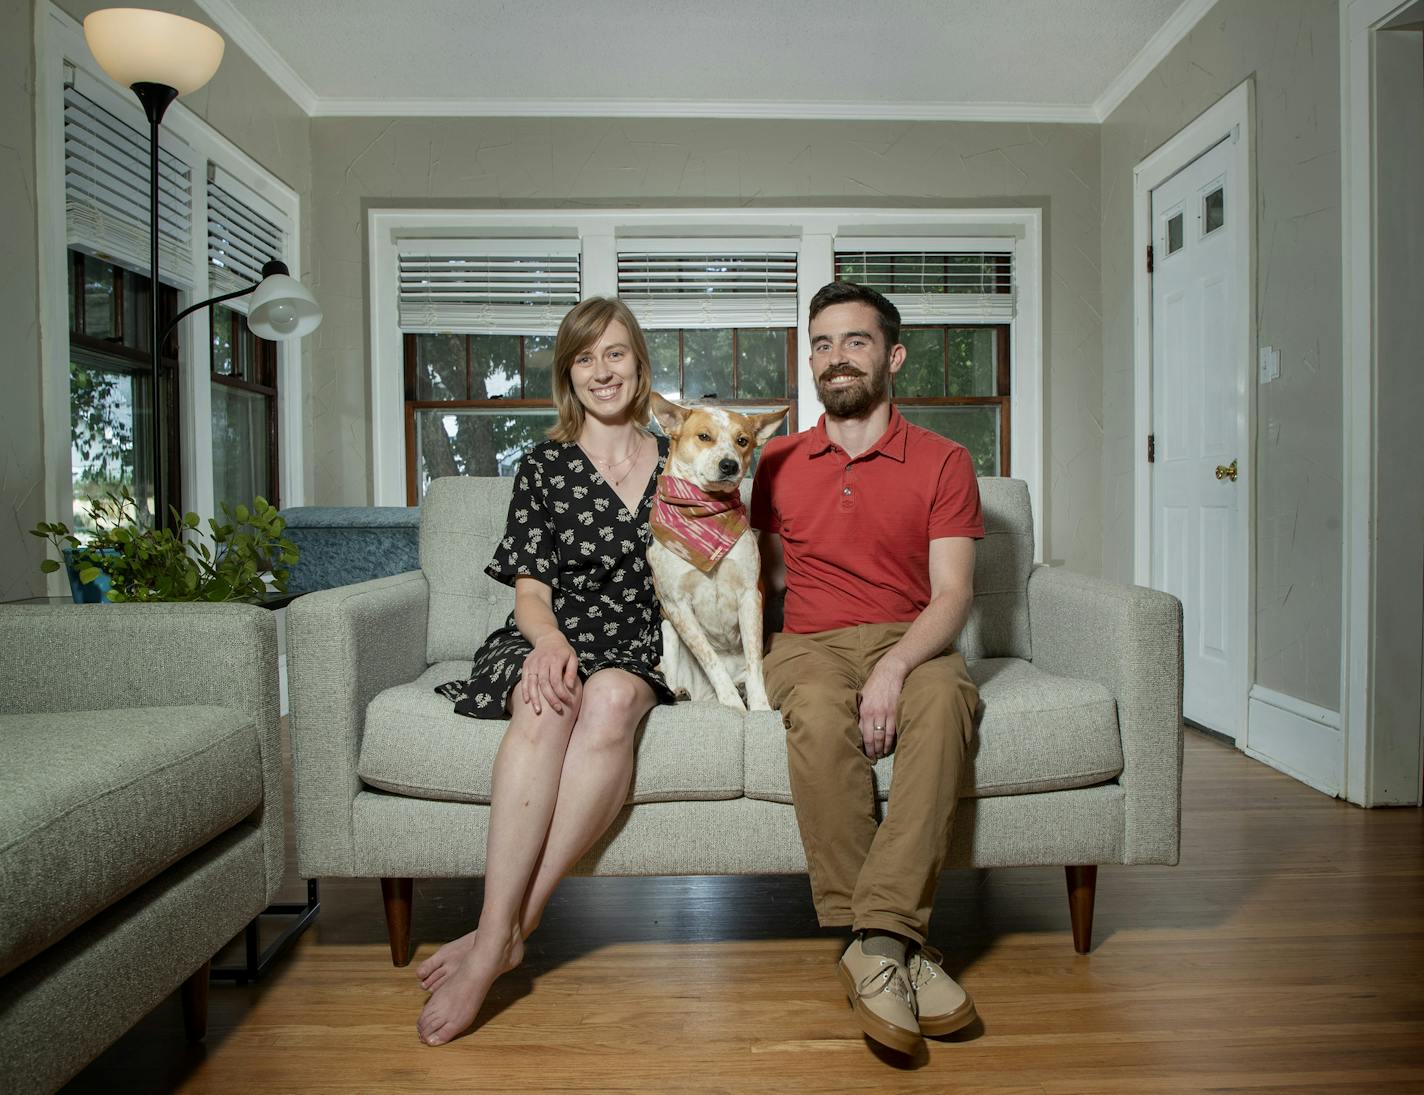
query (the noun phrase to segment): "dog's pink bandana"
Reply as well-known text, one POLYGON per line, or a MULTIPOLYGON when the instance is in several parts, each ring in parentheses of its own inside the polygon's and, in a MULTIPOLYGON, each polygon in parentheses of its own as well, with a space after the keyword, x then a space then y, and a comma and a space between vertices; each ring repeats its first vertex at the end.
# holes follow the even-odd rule
POLYGON ((710 573, 750 527, 745 506, 737 491, 724 496, 710 494, 688 480, 664 475, 658 478, 656 497, 650 518, 652 533, 663 546, 705 573, 710 573))

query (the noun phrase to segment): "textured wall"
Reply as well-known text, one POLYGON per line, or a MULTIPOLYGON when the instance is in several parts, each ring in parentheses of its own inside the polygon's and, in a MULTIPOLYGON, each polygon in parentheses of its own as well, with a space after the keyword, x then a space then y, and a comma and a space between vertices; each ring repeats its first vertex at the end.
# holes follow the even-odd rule
MULTIPOLYGON (((5 331, 6 353, 0 360, 0 379, 6 398, 0 401, 0 602, 45 593, 38 565, 44 545, 25 531, 44 518, 41 381, 37 263, 36 164, 34 122, 34 8, 29 2, 0 4, 0 68, 4 102, 0 103, 0 205, 4 210, 4 231, 0 233, 0 328, 5 331)), ((303 255, 310 256, 310 122, 297 106, 237 48, 229 42, 222 66, 209 86, 181 101, 301 195, 304 232, 303 255)), ((66 0, 60 6, 77 20, 105 3, 66 0)), ((151 4, 205 21, 195 3, 151 4)), ((304 349, 304 369, 309 373, 310 347, 304 349)))
POLYGON ((1248 76, 1255 79, 1257 318, 1259 343, 1281 350, 1282 378, 1257 389, 1256 682, 1333 710, 1339 707, 1341 581, 1342 429, 1338 7, 1334 0, 1221 0, 1101 126, 1103 351, 1103 574, 1131 581, 1133 532, 1133 469, 1140 456, 1133 443, 1132 172, 1136 164, 1248 76))
POLYGON ((532 119, 316 119, 312 120, 315 286, 328 316, 316 336, 313 453, 318 504, 367 504, 371 499, 368 315, 365 215, 373 207, 420 206, 498 207, 820 205, 863 206, 1027 205, 1045 210, 1047 366, 1050 387, 1045 396, 1050 484, 1047 553, 1078 570, 1097 573, 1101 555, 1101 427, 1098 128, 1090 125, 676 120, 532 119))
POLYGON ((34 71, 34 15, 29 3, 0 5, 0 135, 0 201, 4 227, 0 234, 0 330, 5 331, 5 353, 0 359, 0 377, 6 397, 0 401, 0 602, 43 594, 45 582, 37 567, 44 545, 25 531, 44 518, 41 375, 39 369, 37 237, 33 93, 34 71))

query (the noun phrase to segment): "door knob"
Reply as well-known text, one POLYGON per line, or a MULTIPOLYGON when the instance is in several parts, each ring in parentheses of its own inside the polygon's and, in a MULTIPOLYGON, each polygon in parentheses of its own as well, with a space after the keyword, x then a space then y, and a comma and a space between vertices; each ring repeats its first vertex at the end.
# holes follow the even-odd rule
POLYGON ((1218 465, 1215 470, 1215 476, 1217 480, 1229 479, 1230 481, 1235 482, 1238 476, 1238 461, 1234 459, 1229 466, 1222 465, 1218 465))

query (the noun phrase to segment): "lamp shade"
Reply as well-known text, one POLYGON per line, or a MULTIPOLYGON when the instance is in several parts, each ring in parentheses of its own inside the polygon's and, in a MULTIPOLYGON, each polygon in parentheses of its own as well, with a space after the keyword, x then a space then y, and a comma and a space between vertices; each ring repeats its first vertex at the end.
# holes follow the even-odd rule
POLYGON ((278 341, 302 337, 314 331, 322 321, 322 310, 309 290, 297 280, 285 273, 273 273, 263 279, 253 292, 247 318, 249 329, 261 338, 278 341))
POLYGON ((97 62, 111 78, 125 87, 145 82, 173 87, 181 95, 194 91, 206 84, 216 72, 224 53, 225 44, 222 36, 206 25, 170 13, 134 8, 109 8, 90 13, 83 22, 86 41, 97 62))

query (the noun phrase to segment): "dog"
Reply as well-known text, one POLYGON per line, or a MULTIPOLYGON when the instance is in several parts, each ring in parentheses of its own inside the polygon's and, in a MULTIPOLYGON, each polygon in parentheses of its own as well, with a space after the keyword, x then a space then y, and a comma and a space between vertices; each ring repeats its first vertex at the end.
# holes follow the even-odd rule
POLYGON ((746 415, 722 408, 681 406, 653 392, 652 411, 671 443, 651 519, 653 538, 647 557, 657 594, 664 610, 662 671, 671 689, 694 700, 714 698, 734 710, 769 710, 762 670, 763 623, 759 549, 738 490, 757 449, 774 435, 790 409, 746 415), (739 684, 745 687, 746 705, 736 689, 739 684))

